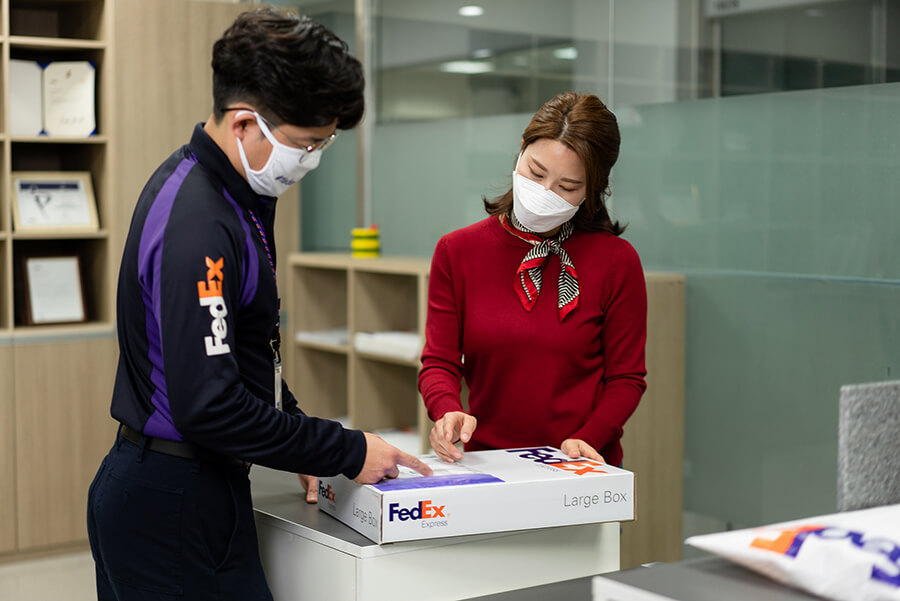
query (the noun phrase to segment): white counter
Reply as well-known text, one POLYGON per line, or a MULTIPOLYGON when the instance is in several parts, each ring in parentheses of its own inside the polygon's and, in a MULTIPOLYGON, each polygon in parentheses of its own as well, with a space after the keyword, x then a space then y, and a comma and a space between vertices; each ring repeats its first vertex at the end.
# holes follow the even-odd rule
POLYGON ((250 474, 262 561, 275 601, 291 601, 295 599, 327 599, 331 601, 423 601, 450 601, 614 571, 619 568, 619 522, 446 538, 412 542, 378 545, 305 501, 304 493, 295 475, 254 466, 250 474))

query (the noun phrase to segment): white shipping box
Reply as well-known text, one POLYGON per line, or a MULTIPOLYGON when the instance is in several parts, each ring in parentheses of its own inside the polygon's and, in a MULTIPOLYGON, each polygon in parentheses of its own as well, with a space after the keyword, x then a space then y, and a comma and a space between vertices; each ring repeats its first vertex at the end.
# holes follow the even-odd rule
POLYGON ((42 133, 42 108, 43 104, 42 95, 42 87, 43 69, 38 61, 10 59, 9 64, 9 81, 10 91, 9 124, 11 136, 36 137, 42 133))
POLYGON ((371 485, 360 485, 342 476, 319 479, 318 507, 377 543, 384 543, 485 533, 634 519, 634 474, 628 471, 588 459, 573 460, 559 450, 549 447, 531 447, 518 449, 467 452, 461 462, 449 464, 432 455, 419 457, 435 471, 432 477, 424 477, 404 467, 398 478, 371 485))

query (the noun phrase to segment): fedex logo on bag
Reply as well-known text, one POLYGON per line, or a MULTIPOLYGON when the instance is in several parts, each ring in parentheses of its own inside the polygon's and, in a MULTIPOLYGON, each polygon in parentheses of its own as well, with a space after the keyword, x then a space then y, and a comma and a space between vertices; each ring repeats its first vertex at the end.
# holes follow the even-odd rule
POLYGON ((829 542, 839 544, 845 541, 865 552, 880 556, 882 566, 873 564, 869 579, 900 589, 900 544, 887 538, 866 537, 865 533, 850 530, 838 527, 815 525, 805 525, 778 530, 776 538, 757 537, 750 543, 751 547, 781 554, 787 557, 796 558, 805 542, 813 537, 829 542))
POLYGON ((536 447, 534 448, 511 449, 506 452, 517 454, 521 458, 533 461, 537 463, 573 473, 580 476, 590 473, 608 473, 604 470, 599 468, 604 467, 605 464, 592 460, 585 459, 579 460, 573 460, 567 457, 559 457, 557 451, 549 447, 536 447))
POLYGON ((227 333, 227 323, 224 319, 228 314, 222 293, 223 287, 223 276, 224 258, 222 257, 215 261, 208 257, 204 257, 207 270, 207 281, 197 281, 199 305, 207 307, 212 318, 210 329, 212 335, 204 337, 205 349, 208 357, 230 353, 230 347, 225 341, 227 333))

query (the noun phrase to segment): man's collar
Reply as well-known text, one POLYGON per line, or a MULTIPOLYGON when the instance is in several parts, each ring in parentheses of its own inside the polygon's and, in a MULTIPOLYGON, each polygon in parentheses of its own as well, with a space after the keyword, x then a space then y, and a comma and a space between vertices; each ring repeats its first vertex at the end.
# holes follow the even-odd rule
POLYGON ((272 201, 272 197, 261 197, 254 192, 248 183, 234 168, 227 156, 203 128, 204 124, 201 122, 196 125, 189 144, 190 149, 202 165, 220 179, 231 196, 242 206, 249 209, 256 209, 260 202, 267 203, 272 201))

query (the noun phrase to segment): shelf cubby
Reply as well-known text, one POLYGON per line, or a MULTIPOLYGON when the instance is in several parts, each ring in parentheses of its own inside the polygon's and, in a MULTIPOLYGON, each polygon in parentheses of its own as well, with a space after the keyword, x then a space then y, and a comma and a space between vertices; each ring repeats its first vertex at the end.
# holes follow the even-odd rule
POLYGON ((421 403, 417 390, 417 367, 398 364, 368 355, 354 355, 351 370, 351 386, 349 414, 353 427, 369 431, 402 427, 416 427, 418 423, 418 414, 421 403))
POLYGON ((374 259, 356 259, 349 255, 318 253, 297 253, 290 256, 290 335, 295 338, 291 386, 306 412, 324 417, 347 417, 352 427, 371 431, 386 429, 417 427, 422 431, 427 422, 417 388, 419 357, 407 358, 384 353, 356 350, 353 337, 360 332, 406 332, 415 334, 424 339, 425 296, 429 263, 428 259, 383 257, 374 259), (325 342, 316 333, 332 334, 346 326, 345 340, 325 342))
POLYGON ((346 352, 348 347, 346 340, 330 343, 327 339, 304 342, 296 339, 296 335, 306 333, 317 335, 338 329, 348 327, 348 273, 346 269, 338 269, 324 266, 296 265, 293 281, 293 293, 296 305, 302 309, 290 312, 295 331, 295 340, 299 345, 324 350, 330 349, 335 352, 346 352))
POLYGON ((9 36, 95 40, 102 40, 106 39, 105 24, 105 3, 94 0, 9 0, 9 36))
POLYGON ((311 416, 333 419, 348 416, 348 355, 310 348, 299 348, 295 354, 294 363, 295 363, 294 380, 288 382, 302 410, 311 416))
POLYGON ((14 300, 13 322, 16 328, 28 325, 25 321, 26 292, 25 287, 24 262, 27 257, 56 256, 76 256, 79 260, 79 267, 85 314, 85 323, 91 324, 112 323, 112 310, 103 291, 109 288, 107 264, 109 260, 108 253, 109 244, 107 238, 30 238, 24 239, 12 237, 12 279, 15 290, 14 300))

